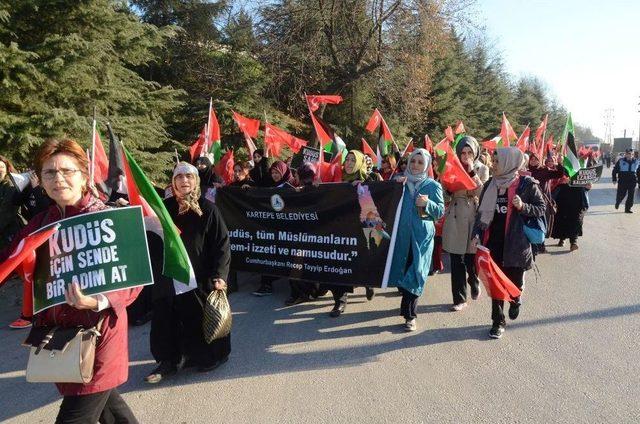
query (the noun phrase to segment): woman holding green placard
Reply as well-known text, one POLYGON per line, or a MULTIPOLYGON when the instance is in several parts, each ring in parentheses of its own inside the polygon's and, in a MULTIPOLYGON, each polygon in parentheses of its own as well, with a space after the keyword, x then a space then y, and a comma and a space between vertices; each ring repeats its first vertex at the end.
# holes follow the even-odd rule
MULTIPOLYGON (((138 295, 140 288, 136 288, 89 296, 84 295, 77 284, 68 285, 65 296, 66 304, 51 307, 34 317, 34 326, 59 326, 63 328, 81 327, 88 328, 96 326, 103 318, 95 354, 93 378, 89 383, 55 383, 63 398, 55 423, 79 422, 94 423, 98 421, 113 420, 123 423, 138 423, 133 413, 115 388, 127 381, 128 375, 128 338, 126 308, 138 295)), ((52 139, 46 141, 40 148, 35 158, 34 168, 47 194, 55 202, 47 210, 33 217, 26 226, 14 239, 11 246, 0 254, 0 262, 4 261, 24 237, 42 227, 62 219, 107 208, 101 201, 93 196, 88 188, 88 163, 86 154, 80 145, 71 139, 60 140, 52 139)))

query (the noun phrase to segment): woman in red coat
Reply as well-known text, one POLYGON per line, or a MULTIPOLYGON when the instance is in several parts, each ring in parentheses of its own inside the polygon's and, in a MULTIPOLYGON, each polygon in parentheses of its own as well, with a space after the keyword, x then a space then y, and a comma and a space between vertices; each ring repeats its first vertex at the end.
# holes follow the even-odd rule
MULTIPOLYGON (((35 317, 34 325, 56 325, 64 328, 80 326, 87 328, 97 325, 100 318, 105 318, 99 330, 100 334, 96 348, 93 379, 88 383, 55 383, 63 397, 56 423, 86 423, 105 422, 138 423, 132 412, 115 389, 128 379, 128 343, 126 307, 135 300, 141 288, 118 291, 86 297, 75 283, 67 287, 66 303, 47 309, 35 317)), ((33 217, 13 241, 11 246, 0 254, 0 263, 6 259, 23 237, 50 223, 80 214, 102 210, 107 208, 101 201, 92 196, 87 188, 88 176, 88 165, 86 155, 81 146, 71 140, 48 140, 40 148, 35 160, 35 169, 47 194, 55 202, 47 210, 33 217)))

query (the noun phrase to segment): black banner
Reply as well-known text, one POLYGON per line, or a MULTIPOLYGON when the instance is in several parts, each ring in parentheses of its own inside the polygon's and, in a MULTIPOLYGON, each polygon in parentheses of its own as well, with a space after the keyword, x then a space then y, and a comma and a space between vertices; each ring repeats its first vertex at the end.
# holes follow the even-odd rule
POLYGON ((327 283, 386 287, 389 272, 403 186, 394 182, 375 182, 356 186, 346 183, 312 186, 298 190, 291 188, 261 189, 244 189, 233 187, 226 187, 217 191, 216 204, 222 213, 230 233, 232 257, 231 268, 237 271, 244 271, 327 283))
POLYGON ((596 182, 600 179, 603 168, 603 164, 591 167, 582 168, 575 174, 571 180, 570 186, 575 187, 583 187, 596 182))

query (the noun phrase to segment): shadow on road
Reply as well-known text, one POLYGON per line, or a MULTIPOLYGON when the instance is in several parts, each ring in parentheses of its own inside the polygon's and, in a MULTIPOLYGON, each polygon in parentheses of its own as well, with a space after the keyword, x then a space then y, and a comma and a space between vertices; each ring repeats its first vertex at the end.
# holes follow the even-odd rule
MULTIPOLYGON (((269 314, 269 318, 261 321, 246 309, 240 310, 234 315, 233 352, 229 362, 214 372, 201 374, 190 369, 184 370, 171 379, 156 386, 151 386, 143 382, 143 378, 153 367, 148 350, 148 325, 131 329, 130 334, 131 361, 143 362, 130 367, 129 381, 119 389, 122 393, 154 390, 156 388, 176 387, 205 382, 291 372, 355 366, 376 361, 380 355, 397 350, 465 340, 487 340, 487 324, 455 328, 430 328, 413 333, 404 333, 399 325, 402 320, 398 317, 397 323, 384 325, 376 324, 382 319, 398 315, 398 309, 377 310, 355 313, 346 313, 338 319, 330 318, 327 314, 332 302, 320 302, 278 309, 269 314), (309 342, 380 334, 391 333, 396 339, 382 343, 368 343, 346 347, 309 350, 309 342), (369 325, 348 328, 344 327, 364 323, 369 325)), ((3 406, 0 410, 0 421, 4 421, 61 400, 53 384, 29 384, 27 390, 15 390, 16 386, 25 386, 23 368, 14 366, 19 362, 26 363, 27 350, 14 344, 12 349, 3 353, 10 356, 0 363, 0 388, 3 393, 3 406)), ((515 329, 610 318, 640 313, 640 304, 636 304, 535 320, 517 322, 510 325, 510 329, 515 329)), ((419 305, 419 312, 425 319, 421 320, 428 326, 428 314, 444 312, 449 305, 419 305)), ((18 335, 2 330, 0 336, 5 341, 24 337, 26 333, 18 335)), ((260 310, 274 305, 257 302, 260 310)), ((264 311, 256 311, 257 315, 265 317, 264 311)), ((250 306, 257 303, 241 299, 250 306)))

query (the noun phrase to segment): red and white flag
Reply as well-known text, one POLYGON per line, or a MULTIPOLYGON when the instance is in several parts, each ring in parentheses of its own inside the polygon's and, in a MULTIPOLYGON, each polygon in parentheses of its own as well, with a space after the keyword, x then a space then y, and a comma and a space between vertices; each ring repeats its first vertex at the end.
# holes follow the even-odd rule
POLYGON ((483 283, 487 292, 491 299, 511 302, 521 294, 521 290, 514 284, 509 279, 493 260, 490 254, 490 250, 483 246, 477 246, 476 261, 476 267, 479 278, 483 283))

